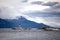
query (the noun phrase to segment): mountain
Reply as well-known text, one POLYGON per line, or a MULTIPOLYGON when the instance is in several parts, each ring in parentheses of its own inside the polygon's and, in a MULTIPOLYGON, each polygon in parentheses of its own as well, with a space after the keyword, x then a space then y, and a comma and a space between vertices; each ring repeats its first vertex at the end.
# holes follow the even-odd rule
POLYGON ((1 19, 0 17, 0 28, 8 28, 12 26, 12 23, 4 19, 1 19))
POLYGON ((46 26, 48 26, 42 23, 38 23, 28 20, 25 18, 21 16, 22 17, 20 17, 17 19, 0 19, 0 28, 9 28, 16 27, 20 26, 24 28, 42 28, 46 26))
POLYGON ((19 20, 21 24, 19 24, 23 27, 28 28, 41 28, 46 26, 48 26, 42 23, 38 23, 25 19, 27 18, 22 17, 20 18, 19 19, 19 20))

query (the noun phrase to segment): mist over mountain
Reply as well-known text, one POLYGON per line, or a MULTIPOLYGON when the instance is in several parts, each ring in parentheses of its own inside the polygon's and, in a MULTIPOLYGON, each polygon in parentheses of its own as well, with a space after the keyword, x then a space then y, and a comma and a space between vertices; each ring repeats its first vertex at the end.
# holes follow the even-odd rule
POLYGON ((0 28, 8 28, 19 27, 20 26, 24 28, 42 28, 46 26, 48 26, 42 23, 38 23, 28 20, 25 18, 21 16, 22 17, 20 17, 17 19, 1 19, 0 17, 0 28))

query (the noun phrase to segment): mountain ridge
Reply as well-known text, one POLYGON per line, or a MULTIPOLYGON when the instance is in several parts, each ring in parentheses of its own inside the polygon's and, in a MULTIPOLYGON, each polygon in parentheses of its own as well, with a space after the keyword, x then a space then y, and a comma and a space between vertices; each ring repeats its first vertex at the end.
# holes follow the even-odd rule
POLYGON ((46 26, 49 26, 42 23, 37 23, 33 21, 28 20, 22 16, 20 17, 17 19, 10 19, 12 20, 8 19, 1 19, 0 17, 0 28, 7 28, 18 27, 20 25, 22 26, 20 27, 27 28, 42 28, 46 26), (3 27, 3 25, 4 25, 4 26, 3 27))

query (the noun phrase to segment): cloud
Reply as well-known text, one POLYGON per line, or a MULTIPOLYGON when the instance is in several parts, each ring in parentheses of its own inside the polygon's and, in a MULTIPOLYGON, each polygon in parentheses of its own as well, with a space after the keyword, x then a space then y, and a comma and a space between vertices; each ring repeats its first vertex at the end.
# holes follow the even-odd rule
POLYGON ((49 6, 51 7, 43 10, 49 12, 49 11, 52 12, 60 13, 60 4, 57 4, 53 6, 49 6))
POLYGON ((25 5, 23 11, 27 12, 32 11, 43 11, 44 9, 51 8, 47 6, 35 5, 27 5, 26 7, 25 5))
POLYGON ((53 8, 58 9, 60 9, 60 4, 56 4, 58 5, 53 6, 53 8))
POLYGON ((44 19, 46 20, 45 23, 51 26, 55 27, 59 27, 60 25, 60 17, 45 17, 44 19))
POLYGON ((26 14, 25 12, 32 11, 39 11, 40 9, 40 11, 45 9, 50 7, 47 7, 39 5, 33 5, 29 2, 24 3, 21 1, 25 1, 24 2, 28 0, 0 0, 0 18, 7 18, 5 19, 9 18, 8 19, 14 18, 13 19, 17 17, 18 16, 20 16, 26 14))
POLYGON ((6 7, 0 7, 0 18, 7 19, 15 19, 16 17, 22 15, 17 11, 19 10, 14 9, 16 8, 6 7))
POLYGON ((27 0, 22 0, 21 2, 25 3, 29 1, 27 0))
POLYGON ((26 14, 30 16, 34 16, 45 17, 60 17, 60 12, 50 11, 33 11, 35 12, 30 12, 26 14))
POLYGON ((21 2, 23 0, 0 0, 0 18, 9 19, 13 19, 17 17, 17 16, 21 16, 22 14, 21 10, 24 4, 21 2))
POLYGON ((43 3, 42 1, 33 1, 35 2, 31 2, 31 4, 35 4, 39 5, 43 3))
POLYGON ((47 2, 42 4, 44 6, 53 6, 60 3, 56 2, 47 2))

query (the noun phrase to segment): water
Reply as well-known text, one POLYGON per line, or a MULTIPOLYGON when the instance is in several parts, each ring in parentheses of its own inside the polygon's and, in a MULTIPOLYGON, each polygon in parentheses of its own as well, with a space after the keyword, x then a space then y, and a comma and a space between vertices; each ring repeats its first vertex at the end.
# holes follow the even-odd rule
POLYGON ((0 30, 0 40, 60 40, 60 31, 39 31, 41 32, 37 31, 7 31, 9 30, 8 28, 6 32, 5 30, 0 30))

